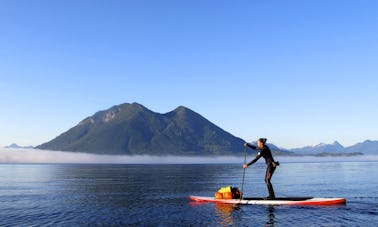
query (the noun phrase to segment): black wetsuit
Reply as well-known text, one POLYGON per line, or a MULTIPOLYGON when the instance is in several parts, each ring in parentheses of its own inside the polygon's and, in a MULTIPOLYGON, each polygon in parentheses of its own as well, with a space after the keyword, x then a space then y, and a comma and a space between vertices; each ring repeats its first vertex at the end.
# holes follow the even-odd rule
POLYGON ((278 164, 274 160, 271 152, 268 146, 264 145, 263 146, 261 149, 248 143, 247 146, 253 149, 255 149, 259 151, 256 157, 252 161, 247 164, 248 166, 253 164, 254 163, 259 159, 262 157, 264 158, 267 166, 265 178, 265 181, 268 189, 269 195, 268 199, 274 199, 275 197, 273 187, 270 181, 273 174, 278 164))

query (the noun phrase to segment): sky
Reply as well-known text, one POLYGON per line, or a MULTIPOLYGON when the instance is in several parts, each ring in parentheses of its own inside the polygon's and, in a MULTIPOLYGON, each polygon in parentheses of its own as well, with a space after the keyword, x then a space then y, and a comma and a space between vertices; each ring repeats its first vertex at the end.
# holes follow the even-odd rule
POLYGON ((378 2, 374 0, 320 0, 296 1, 250 0, 246 1, 206 0, 179 1, 159 0, 88 1, 84 0, 1 0, 0 8, 0 146, 6 146, 12 143, 37 146, 54 138, 100 110, 104 110, 118 104, 138 102, 154 112, 165 113, 173 110, 180 105, 188 107, 230 133, 247 141, 252 141, 265 136, 269 142, 284 148, 294 148, 337 141, 346 147, 368 139, 378 141, 378 91, 378 18, 377 14, 378 2))

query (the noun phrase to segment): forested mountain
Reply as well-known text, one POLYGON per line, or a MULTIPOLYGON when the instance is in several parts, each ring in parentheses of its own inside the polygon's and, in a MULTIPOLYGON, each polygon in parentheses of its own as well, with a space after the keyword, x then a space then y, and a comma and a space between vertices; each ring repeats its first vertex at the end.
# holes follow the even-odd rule
POLYGON ((63 151, 84 152, 104 154, 126 154, 130 155, 137 154, 164 155, 170 154, 175 155, 215 155, 240 154, 242 150, 243 140, 232 135, 209 121, 197 113, 185 107, 181 106, 170 112, 164 114, 156 113, 137 103, 128 104, 127 103, 115 106, 107 110, 98 112, 92 116, 85 119, 75 126, 54 139, 37 147, 39 149, 59 150, 63 151))

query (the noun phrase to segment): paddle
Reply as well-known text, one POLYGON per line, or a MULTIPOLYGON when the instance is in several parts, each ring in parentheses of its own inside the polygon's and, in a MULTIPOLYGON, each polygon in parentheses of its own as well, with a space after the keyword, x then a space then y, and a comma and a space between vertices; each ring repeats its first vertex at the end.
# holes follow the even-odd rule
MULTIPOLYGON (((244 196, 244 188, 245 172, 245 168, 243 168, 243 172, 242 181, 241 193, 240 200, 242 200, 244 196)), ((244 164, 246 164, 246 146, 244 146, 244 164)))

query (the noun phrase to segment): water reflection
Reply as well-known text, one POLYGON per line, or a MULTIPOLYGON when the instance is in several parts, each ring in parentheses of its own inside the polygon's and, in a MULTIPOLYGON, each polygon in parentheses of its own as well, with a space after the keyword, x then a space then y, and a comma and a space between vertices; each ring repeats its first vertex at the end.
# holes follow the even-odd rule
MULTIPOLYGON (((234 211, 240 210, 240 206, 231 204, 227 204, 217 203, 215 204, 216 212, 216 217, 218 217, 217 222, 218 226, 234 226, 235 224, 235 220, 234 221, 235 216, 235 212, 234 211)), ((236 220, 236 221, 240 221, 238 220, 236 220)))
MULTIPOLYGON (((241 208, 247 210, 255 207, 230 204, 215 203, 216 212, 216 218, 217 226, 234 226, 238 224, 243 219, 248 219, 254 223, 266 220, 264 227, 274 227, 275 223, 275 206, 266 206, 266 212, 262 212, 265 208, 261 209, 253 210, 256 216, 251 219, 242 216, 246 214, 244 212, 240 212, 241 208), (267 217, 265 220, 263 213, 267 215, 267 217)), ((263 207, 258 207, 261 208, 263 207)))
POLYGON ((265 226, 268 227, 273 227, 274 225, 274 221, 275 217, 274 212, 275 209, 274 206, 269 206, 268 209, 268 221, 265 226))

